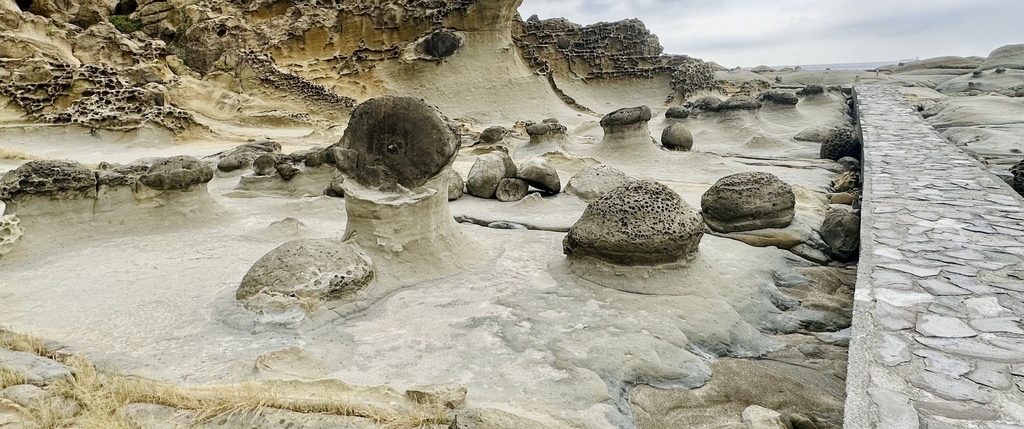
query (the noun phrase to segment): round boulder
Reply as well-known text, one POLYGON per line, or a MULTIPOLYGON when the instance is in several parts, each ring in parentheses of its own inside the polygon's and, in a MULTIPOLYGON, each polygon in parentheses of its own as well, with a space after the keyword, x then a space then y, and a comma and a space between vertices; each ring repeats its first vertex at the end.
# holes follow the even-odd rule
POLYGON ((768 228, 786 228, 795 216, 795 195, 790 185, 772 174, 764 172, 744 172, 727 176, 719 180, 702 195, 701 204, 705 222, 715 231, 724 233, 754 230, 768 228))
POLYGON ((181 155, 162 159, 153 164, 146 173, 139 178, 140 182, 150 188, 161 190, 187 190, 209 182, 214 177, 214 168, 194 157, 185 155, 181 155))
POLYGON ((860 142, 858 137, 854 130, 847 128, 835 128, 829 131, 821 145, 820 150, 820 158, 825 159, 838 160, 844 157, 851 156, 856 158, 860 156, 860 142))
POLYGON ((451 201, 457 200, 463 196, 465 187, 466 185, 464 180, 460 174, 454 170, 450 170, 448 188, 448 200, 451 201))
POLYGON ((389 96, 371 99, 359 105, 352 113, 349 124, 339 144, 344 153, 358 158, 337 164, 343 173, 365 186, 385 188, 391 188, 395 184, 411 189, 421 186, 449 166, 456 156, 460 141, 455 129, 439 111, 418 98, 389 96))
POLYGON ((456 32, 449 30, 442 30, 434 33, 427 37, 420 43, 419 48, 423 53, 436 58, 443 58, 453 55, 462 45, 462 39, 456 32))
POLYGON ((843 210, 832 209, 828 211, 823 222, 820 233, 822 239, 829 247, 832 251, 834 258, 841 260, 849 260, 855 256, 859 247, 860 231, 860 219, 856 214, 843 210))
POLYGON ((527 194, 529 186, 526 181, 516 178, 502 178, 499 182, 495 192, 495 196, 499 201, 506 202, 512 202, 522 200, 527 194))
POLYGON ((624 184, 612 190, 588 206, 581 217, 571 228, 563 241, 563 252, 571 257, 593 257, 609 263, 625 265, 650 265, 680 261, 691 256, 697 251, 704 230, 699 213, 667 186, 654 181, 636 180, 624 184))
POLYGON ((691 133, 681 124, 672 124, 664 129, 661 138, 662 145, 667 149, 681 151, 689 151, 693 145, 693 138, 691 133))
POLYGON ((471 168, 467 178, 467 190, 469 194, 481 198, 494 198, 496 190, 501 179, 508 178, 516 178, 517 168, 512 160, 506 153, 496 151, 479 156, 471 168))
POLYGON ((266 254, 255 263, 246 274, 236 292, 236 299, 245 301, 259 294, 264 294, 274 298, 290 298, 320 301, 340 298, 358 291, 367 285, 375 277, 371 259, 357 247, 337 239, 302 239, 285 243, 266 254))
POLYGON ((561 192, 561 183, 556 168, 545 159, 540 157, 532 157, 523 162, 518 169, 516 177, 523 180, 531 186, 547 193, 555 194, 561 192))
POLYGON ((481 143, 489 144, 494 143, 501 141, 508 132, 504 127, 500 126, 493 126, 486 129, 480 134, 479 139, 481 143))
POLYGON ((554 122, 546 122, 536 124, 529 124, 525 129, 528 135, 532 137, 535 136, 542 136, 550 134, 566 134, 567 128, 556 121, 554 122))
POLYGON ((665 113, 665 117, 671 119, 684 119, 689 118, 690 114, 689 110, 683 107, 677 107, 670 107, 665 113))

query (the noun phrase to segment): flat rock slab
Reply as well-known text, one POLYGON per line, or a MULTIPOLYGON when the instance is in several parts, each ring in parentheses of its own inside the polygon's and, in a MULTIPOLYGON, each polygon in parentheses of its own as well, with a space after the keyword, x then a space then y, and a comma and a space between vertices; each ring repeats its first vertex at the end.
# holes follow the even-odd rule
POLYGON ((0 365, 21 373, 26 377, 28 383, 39 386, 44 386, 52 383, 58 380, 70 380, 73 375, 73 370, 69 367, 57 362, 31 353, 15 351, 0 348, 0 365))

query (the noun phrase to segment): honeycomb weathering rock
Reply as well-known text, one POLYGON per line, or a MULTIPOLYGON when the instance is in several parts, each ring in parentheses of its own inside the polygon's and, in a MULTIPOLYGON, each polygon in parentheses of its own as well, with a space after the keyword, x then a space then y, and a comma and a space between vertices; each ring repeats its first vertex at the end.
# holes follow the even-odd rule
POLYGON ((652 116, 651 110, 646 106, 633 107, 618 109, 606 115, 601 119, 600 124, 603 128, 607 129, 611 127, 629 125, 635 124, 643 122, 648 122, 652 116))
POLYGON ((834 128, 826 134, 820 148, 820 158, 825 159, 837 160, 844 157, 849 156, 860 158, 860 143, 859 138, 854 130, 847 128, 834 128))
POLYGON ((685 97, 702 90, 710 90, 718 87, 713 68, 701 60, 679 55, 662 55, 663 49, 655 35, 651 34, 640 20, 631 19, 610 23, 604 22, 586 26, 582 26, 561 18, 542 20, 529 20, 521 24, 514 38, 525 58, 537 72, 544 74, 555 72, 580 78, 650 78, 660 74, 670 74, 672 88, 685 97))
POLYGON ((860 219, 856 214, 843 210, 839 210, 831 209, 826 215, 821 228, 821 235, 822 239, 829 247, 836 258, 842 260, 848 260, 853 258, 856 254, 859 247, 860 235, 860 219))
POLYGON ((725 233, 770 228, 784 228, 790 224, 795 214, 795 197, 791 186, 772 174, 763 172, 744 172, 727 176, 719 180, 702 195, 701 203, 704 220, 713 230, 725 233))
POLYGON ((11 252, 19 239, 24 235, 24 229, 19 225, 20 221, 17 216, 9 214, 0 216, 0 257, 1 257, 11 252))
POLYGON ((349 124, 338 146, 356 158, 355 162, 339 163, 339 168, 347 175, 367 186, 387 188, 394 183, 410 189, 421 186, 449 166, 456 156, 460 141, 454 126, 434 107, 417 98, 409 97, 382 97, 369 100, 358 106, 352 114, 349 124))
POLYGON ((236 299, 241 300, 251 309, 256 310, 264 300, 252 298, 262 295, 269 299, 284 299, 321 301, 353 295, 367 285, 374 277, 373 264, 369 257, 357 247, 336 239, 302 239, 285 243, 260 258, 247 272, 236 292, 236 299))
POLYGON ((704 229, 699 213, 667 186, 651 181, 639 180, 629 182, 612 190, 588 206, 581 218, 573 226, 563 241, 563 252, 571 257, 592 257, 611 263, 626 265, 650 265, 680 261, 690 257, 697 251, 704 229))
POLYGON ((0 179, 0 201, 10 202, 18 199, 22 196, 31 194, 46 195, 56 199, 71 199, 95 197, 97 181, 96 173, 77 162, 48 160, 38 160, 28 162, 4 174, 0 179))
POLYGON ((603 164, 588 167, 582 170, 571 178, 565 188, 566 193, 576 196, 582 200, 588 202, 593 202, 599 199, 612 190, 630 181, 635 180, 619 170, 611 166, 603 164))

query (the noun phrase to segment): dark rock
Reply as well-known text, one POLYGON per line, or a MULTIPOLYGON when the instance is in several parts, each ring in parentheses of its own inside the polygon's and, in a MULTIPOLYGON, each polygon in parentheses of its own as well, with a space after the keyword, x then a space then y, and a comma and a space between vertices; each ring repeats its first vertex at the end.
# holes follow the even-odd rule
POLYGON ((283 180, 291 180, 293 177, 301 172, 300 170, 290 163, 278 163, 275 167, 276 172, 280 175, 283 180))
POLYGON ((824 94, 824 87, 820 85, 812 84, 808 84, 810 85, 805 85, 805 87, 798 91, 797 90, 797 95, 804 96, 808 96, 820 94, 824 94))
POLYGON ((687 204, 681 197, 665 185, 653 181, 639 180, 626 183, 612 190, 588 206, 581 218, 575 223, 563 241, 563 252, 571 257, 591 256, 612 263, 630 265, 650 265, 677 261, 690 257, 697 251, 704 229, 698 212, 687 204))
POLYGON ((762 94, 761 99, 765 102, 767 102, 784 105, 797 105, 800 99, 793 93, 780 91, 770 91, 762 94))
POLYGON ((718 98, 714 96, 705 96, 698 99, 693 102, 692 107, 697 110, 706 111, 717 111, 719 106, 722 101, 718 98))
POLYGON ((746 231, 767 228, 784 228, 790 224, 795 214, 795 196, 790 185, 770 173, 760 172, 744 172, 727 176, 719 180, 702 195, 701 204, 705 222, 714 230, 720 232, 729 232, 746 231))
POLYGON ((847 128, 835 128, 829 131, 821 145, 819 154, 822 159, 838 160, 848 156, 856 158, 860 158, 861 147, 859 137, 855 131, 847 128))
POLYGON ((456 156, 460 141, 454 126, 435 108, 416 98, 390 96, 371 99, 358 106, 352 114, 349 124, 339 144, 342 148, 354 151, 357 158, 354 163, 347 160, 339 166, 343 173, 367 186, 388 187, 387 181, 393 179, 397 184, 410 189, 421 186, 449 166, 456 156))
POLYGON ((640 106, 636 107, 632 107, 619 109, 604 116, 599 124, 604 128, 635 124, 643 122, 648 122, 652 116, 651 110, 646 106, 640 106))
POLYGON ((567 128, 556 121, 551 123, 547 122, 536 124, 527 125, 526 130, 527 134, 531 136, 541 136, 549 134, 564 134, 567 132, 567 128))
POLYGON ((716 109, 712 111, 750 110, 756 110, 762 108, 762 103, 758 100, 756 98, 743 96, 734 96, 718 104, 716 109))
POLYGON ((480 142, 487 144, 494 143, 501 141, 505 136, 508 132, 504 127, 498 126, 493 126, 486 129, 481 133, 479 138, 480 142))
POLYGON ((676 123, 669 126, 664 129, 661 138, 661 142, 664 147, 671 150, 688 151, 693 147, 693 139, 692 135, 683 124, 676 123))
POLYGON ((62 198, 78 198, 90 196, 94 196, 97 182, 96 173, 77 162, 49 160, 37 160, 28 162, 4 174, 0 179, 0 200, 9 201, 21 195, 32 194, 44 194, 62 198))
POLYGON ((281 144, 271 141, 258 141, 260 142, 249 143, 239 146, 229 151, 221 160, 217 165, 217 169, 224 172, 228 172, 250 167, 256 158, 265 153, 279 153, 281 150, 281 144))
POLYGON ((469 194, 481 198, 493 198, 500 181, 505 178, 515 178, 517 173, 517 168, 511 158, 506 154, 502 152, 492 152, 478 157, 471 169, 467 178, 467 190, 469 194))
POLYGON ((848 260, 854 257, 859 247, 860 231, 860 218, 855 214, 842 210, 829 210, 822 225, 820 234, 824 242, 828 245, 832 252, 834 257, 840 260, 848 260))
POLYGON ((255 175, 260 176, 268 176, 276 173, 276 167, 281 157, 279 154, 271 153, 266 153, 259 156, 253 161, 252 166, 255 175))
POLYGON ((522 200, 527 194, 529 186, 526 181, 516 178, 502 178, 499 182, 495 192, 495 196, 499 201, 506 202, 510 202, 522 200))
POLYGON ((214 177, 214 169, 205 163, 194 157, 185 155, 166 158, 153 164, 146 173, 139 178, 140 182, 150 188, 162 190, 188 190, 208 182, 214 177))
POLYGON ((436 58, 444 58, 452 55, 457 52, 462 45, 462 38, 453 31, 447 30, 441 30, 432 34, 420 43, 419 48, 421 52, 436 58))
POLYGON ((846 156, 838 159, 837 161, 846 171, 859 172, 861 171, 861 165, 860 161, 856 158, 850 156, 846 156))
POLYGON ((537 157, 533 157, 525 161, 519 166, 516 177, 523 180, 529 185, 548 193, 555 194, 561 192, 561 183, 556 168, 543 158, 537 157))
POLYGON ((666 111, 665 116, 666 118, 675 119, 684 119, 689 118, 690 114, 689 110, 683 107, 671 107, 666 111))

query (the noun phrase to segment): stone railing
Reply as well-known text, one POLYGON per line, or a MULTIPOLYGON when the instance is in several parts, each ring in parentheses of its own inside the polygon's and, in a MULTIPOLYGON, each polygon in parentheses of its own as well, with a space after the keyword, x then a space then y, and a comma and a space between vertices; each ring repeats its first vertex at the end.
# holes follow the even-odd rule
POLYGON ((853 89, 863 141, 864 190, 862 212, 861 252, 854 307, 853 336, 850 345, 845 428, 976 428, 997 429, 1024 428, 1024 330, 1020 324, 1024 313, 1024 201, 1004 184, 986 172, 981 164, 942 138, 913 110, 896 87, 868 85, 853 89))

